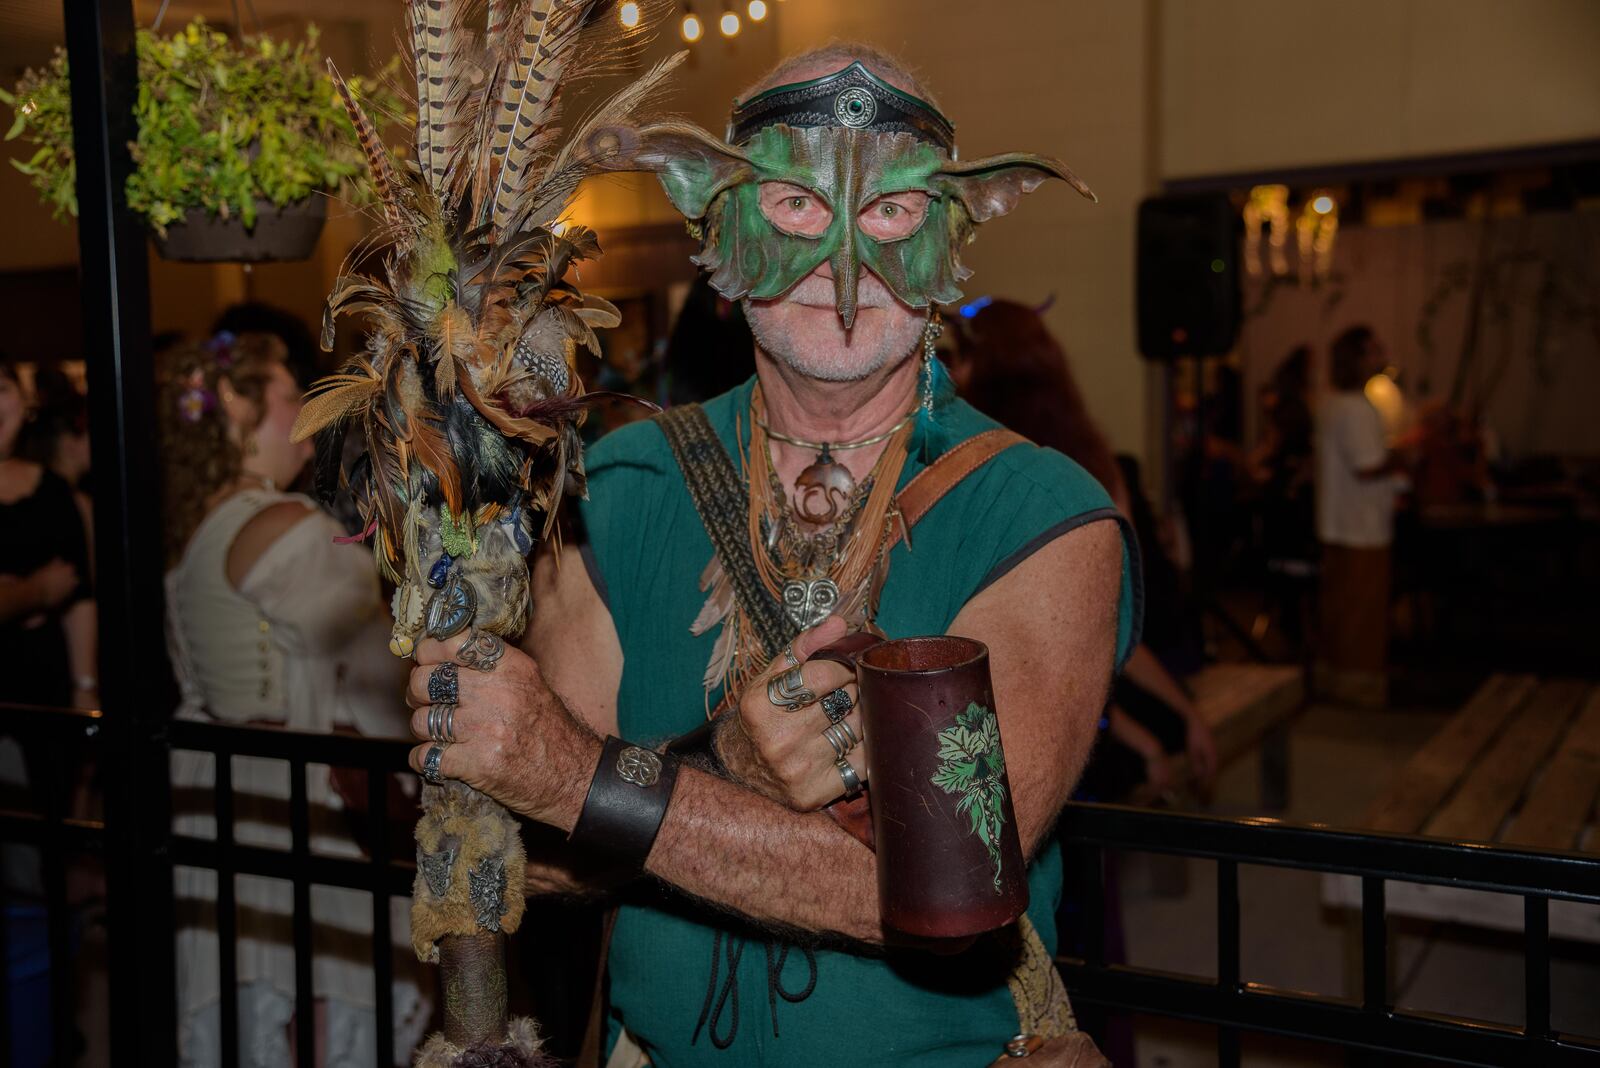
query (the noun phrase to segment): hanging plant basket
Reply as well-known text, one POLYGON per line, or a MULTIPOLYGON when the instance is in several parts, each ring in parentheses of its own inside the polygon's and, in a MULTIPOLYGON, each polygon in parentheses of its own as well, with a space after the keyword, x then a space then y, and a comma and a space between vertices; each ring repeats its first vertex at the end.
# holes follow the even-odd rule
MULTIPOLYGON (((373 79, 336 79, 325 64, 314 26, 299 40, 279 40, 260 33, 229 38, 198 19, 170 36, 143 29, 136 34, 140 88, 133 106, 139 136, 129 146, 134 165, 125 187, 127 209, 146 220, 165 259, 199 262, 301 260, 311 255, 326 218, 326 199, 336 195, 358 207, 372 200, 362 139, 382 143, 382 128, 376 124, 357 138, 342 97, 354 97, 374 116, 401 112, 404 102, 382 82, 393 63, 373 79)), ((19 138, 32 145, 32 153, 11 162, 31 180, 43 200, 63 220, 77 215, 68 63, 60 48, 47 66, 25 72, 12 93, 0 89, 0 102, 12 107, 15 118, 3 139, 19 138)))
POLYGON ((326 221, 326 197, 315 195, 280 208, 258 199, 255 226, 247 229, 240 216, 219 217, 202 208, 190 208, 182 221, 169 224, 164 237, 157 235, 155 241, 161 256, 167 260, 186 262, 255 262, 304 260, 312 254, 326 221))

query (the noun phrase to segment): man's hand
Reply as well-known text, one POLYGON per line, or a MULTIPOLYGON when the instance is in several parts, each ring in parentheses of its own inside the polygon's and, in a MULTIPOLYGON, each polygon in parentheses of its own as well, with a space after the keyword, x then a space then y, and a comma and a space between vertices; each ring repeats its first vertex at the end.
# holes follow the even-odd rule
POLYGON ((866 747, 854 673, 831 661, 807 662, 814 652, 845 636, 845 624, 837 617, 832 617, 798 636, 790 647, 794 659, 781 655, 743 692, 737 711, 720 718, 713 743, 719 758, 735 780, 797 811, 814 811, 839 797, 844 791, 836 751, 822 733, 831 724, 820 703, 824 695, 843 689, 852 707, 844 721, 863 743, 846 756, 863 783, 867 778, 866 747), (791 712, 772 703, 768 684, 779 675, 797 668, 806 688, 819 698, 791 712))
MULTIPOLYGON (((453 725, 455 742, 445 746, 438 770, 443 777, 463 781, 529 818, 570 832, 578 818, 602 745, 594 733, 575 720, 559 697, 548 687, 535 661, 511 645, 490 672, 458 667, 458 703, 453 725)), ((428 683, 431 672, 454 658, 462 638, 444 642, 428 639, 419 644, 406 698, 414 710, 410 726, 417 737, 428 739, 428 683)), ((409 764, 420 773, 426 753, 435 743, 427 741, 412 750, 409 764)))

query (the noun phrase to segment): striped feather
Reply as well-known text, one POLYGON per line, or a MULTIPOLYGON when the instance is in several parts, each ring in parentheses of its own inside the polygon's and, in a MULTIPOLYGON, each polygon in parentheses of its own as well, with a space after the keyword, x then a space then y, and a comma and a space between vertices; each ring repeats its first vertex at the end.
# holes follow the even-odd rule
POLYGON ((450 0, 412 0, 409 10, 417 90, 417 115, 416 138, 417 160, 427 186, 436 191, 441 190, 448 164, 451 135, 449 127, 453 116, 448 112, 449 69, 454 42, 454 18, 458 5, 450 0))
POLYGON ((374 193, 383 207, 386 221, 392 224, 401 222, 399 207, 395 200, 398 184, 387 150, 368 116, 355 100, 349 87, 330 57, 327 62, 330 77, 337 89, 355 130, 359 145, 366 157, 374 193))
POLYGON ((490 143, 489 157, 498 170, 489 219, 496 229, 504 225, 520 192, 527 187, 529 175, 540 147, 553 135, 559 94, 567 64, 594 0, 534 0, 526 11, 523 39, 503 88, 490 143))

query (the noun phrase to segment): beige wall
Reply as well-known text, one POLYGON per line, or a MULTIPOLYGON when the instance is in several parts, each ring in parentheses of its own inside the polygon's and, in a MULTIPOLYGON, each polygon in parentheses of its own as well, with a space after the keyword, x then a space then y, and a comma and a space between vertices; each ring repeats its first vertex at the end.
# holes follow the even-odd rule
POLYGON ((1280 0, 1166 0, 1162 15, 1161 171, 1164 177, 1235 173, 1272 168, 1452 153, 1600 137, 1600 3, 1588 0, 1343 0, 1339 3, 1284 3, 1280 0))

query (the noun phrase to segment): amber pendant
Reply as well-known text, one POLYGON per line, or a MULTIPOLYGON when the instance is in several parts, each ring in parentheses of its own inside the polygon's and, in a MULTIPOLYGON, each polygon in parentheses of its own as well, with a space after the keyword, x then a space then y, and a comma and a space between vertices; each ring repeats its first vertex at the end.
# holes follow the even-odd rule
POLYGON ((795 481, 794 507, 799 518, 808 523, 818 525, 831 523, 848 508, 856 483, 848 469, 833 459, 828 448, 825 444, 814 462, 803 470, 795 481))

